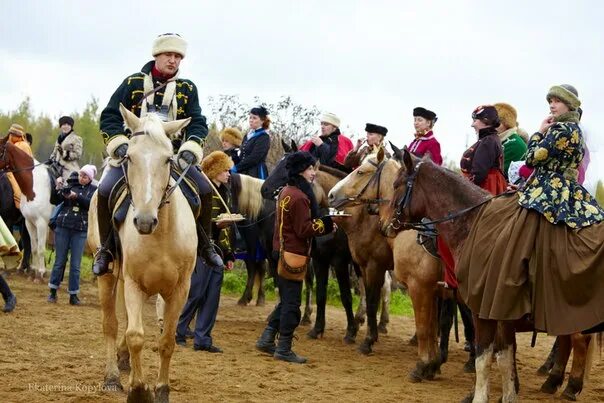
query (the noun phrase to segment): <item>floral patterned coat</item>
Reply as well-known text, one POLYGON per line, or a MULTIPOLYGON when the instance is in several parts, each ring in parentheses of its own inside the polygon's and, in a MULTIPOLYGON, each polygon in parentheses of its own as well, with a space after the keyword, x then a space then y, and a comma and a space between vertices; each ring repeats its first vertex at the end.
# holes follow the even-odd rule
POLYGON ((519 192, 519 204, 523 207, 535 210, 543 214, 546 219, 553 224, 564 223, 571 228, 583 228, 604 220, 604 211, 586 189, 577 182, 578 168, 584 156, 584 141, 578 123, 578 114, 571 112, 558 117, 556 123, 549 128, 545 135, 537 132, 532 136, 528 144, 526 164, 535 168, 534 173, 527 183, 526 187, 519 192))

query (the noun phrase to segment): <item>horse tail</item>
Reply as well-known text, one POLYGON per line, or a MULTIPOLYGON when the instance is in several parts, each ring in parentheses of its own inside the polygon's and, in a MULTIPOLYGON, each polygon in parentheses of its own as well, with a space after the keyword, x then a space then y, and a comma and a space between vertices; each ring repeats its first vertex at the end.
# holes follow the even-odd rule
POLYGON ((238 200, 239 212, 251 221, 255 221, 262 210, 264 200, 261 193, 261 188, 264 181, 247 175, 242 174, 240 175, 241 181, 241 188, 237 197, 238 200))
POLYGON ((603 332, 591 335, 591 338, 587 353, 586 358, 584 373, 584 381, 588 381, 591 370, 593 364, 594 356, 596 349, 596 344, 598 345, 600 354, 600 359, 601 357, 603 337, 603 332))

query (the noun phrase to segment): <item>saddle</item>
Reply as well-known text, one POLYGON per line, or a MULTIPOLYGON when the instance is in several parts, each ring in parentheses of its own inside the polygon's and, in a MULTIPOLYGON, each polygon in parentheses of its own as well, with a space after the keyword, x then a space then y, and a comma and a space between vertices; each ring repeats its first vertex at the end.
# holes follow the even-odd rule
POLYGON ((56 185, 55 183, 57 178, 61 176, 61 167, 55 162, 48 163, 47 161, 46 165, 50 183, 50 203, 55 206, 62 202, 63 200, 58 190, 55 189, 56 185))
MULTIPOLYGON (((422 246, 425 251, 431 255, 436 258, 440 258, 438 251, 436 238, 438 233, 434 224, 428 225, 426 229, 418 232, 417 237, 417 243, 422 246)), ((428 221, 429 220, 423 217, 422 222, 428 221)))
MULTIPOLYGON (((131 203, 131 196, 127 190, 126 178, 122 176, 116 183, 111 190, 109 200, 109 207, 112 212, 112 222, 116 230, 124 221, 131 203)), ((185 176, 180 183, 179 187, 189 204, 193 213, 195 220, 197 220, 201 211, 201 200, 198 187, 194 182, 185 176)), ((182 170, 174 163, 171 169, 171 176, 174 182, 181 176, 182 170)))

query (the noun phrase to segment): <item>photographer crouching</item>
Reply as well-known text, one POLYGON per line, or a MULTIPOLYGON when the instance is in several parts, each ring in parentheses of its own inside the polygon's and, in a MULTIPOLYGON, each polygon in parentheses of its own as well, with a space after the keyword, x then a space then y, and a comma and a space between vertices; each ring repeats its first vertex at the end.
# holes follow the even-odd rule
POLYGON ((97 171, 95 165, 86 165, 77 172, 73 172, 64 183, 61 177, 57 179, 56 185, 64 201, 58 206, 59 210, 50 225, 54 230, 56 256, 49 283, 50 292, 47 302, 52 303, 57 303, 57 291, 63 278, 69 251, 71 250, 68 292, 70 296, 69 303, 73 305, 80 305, 79 295, 80 265, 86 241, 88 225, 88 212, 91 199, 97 187, 92 183, 97 171))

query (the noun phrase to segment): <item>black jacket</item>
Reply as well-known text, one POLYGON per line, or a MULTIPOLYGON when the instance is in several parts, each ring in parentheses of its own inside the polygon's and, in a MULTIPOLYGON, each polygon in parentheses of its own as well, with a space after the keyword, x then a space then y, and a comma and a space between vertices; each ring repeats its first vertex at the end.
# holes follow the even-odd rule
POLYGON ((240 150, 240 161, 234 166, 234 172, 251 176, 261 179, 266 179, 268 176, 268 172, 266 164, 266 160, 270 147, 270 135, 263 129, 257 129, 250 138, 249 134, 244 137, 240 150))
POLYGON ((87 231, 88 227, 88 212, 91 199, 97 187, 91 183, 83 186, 78 183, 78 172, 73 172, 67 180, 67 188, 76 193, 77 197, 74 199, 68 199, 64 198, 63 205, 56 219, 56 226, 79 231, 87 231))
POLYGON ((343 165, 334 160, 338 152, 340 131, 338 129, 327 137, 320 137, 323 142, 319 147, 313 144, 308 151, 323 165, 330 166, 330 167, 345 171, 349 171, 343 165))

